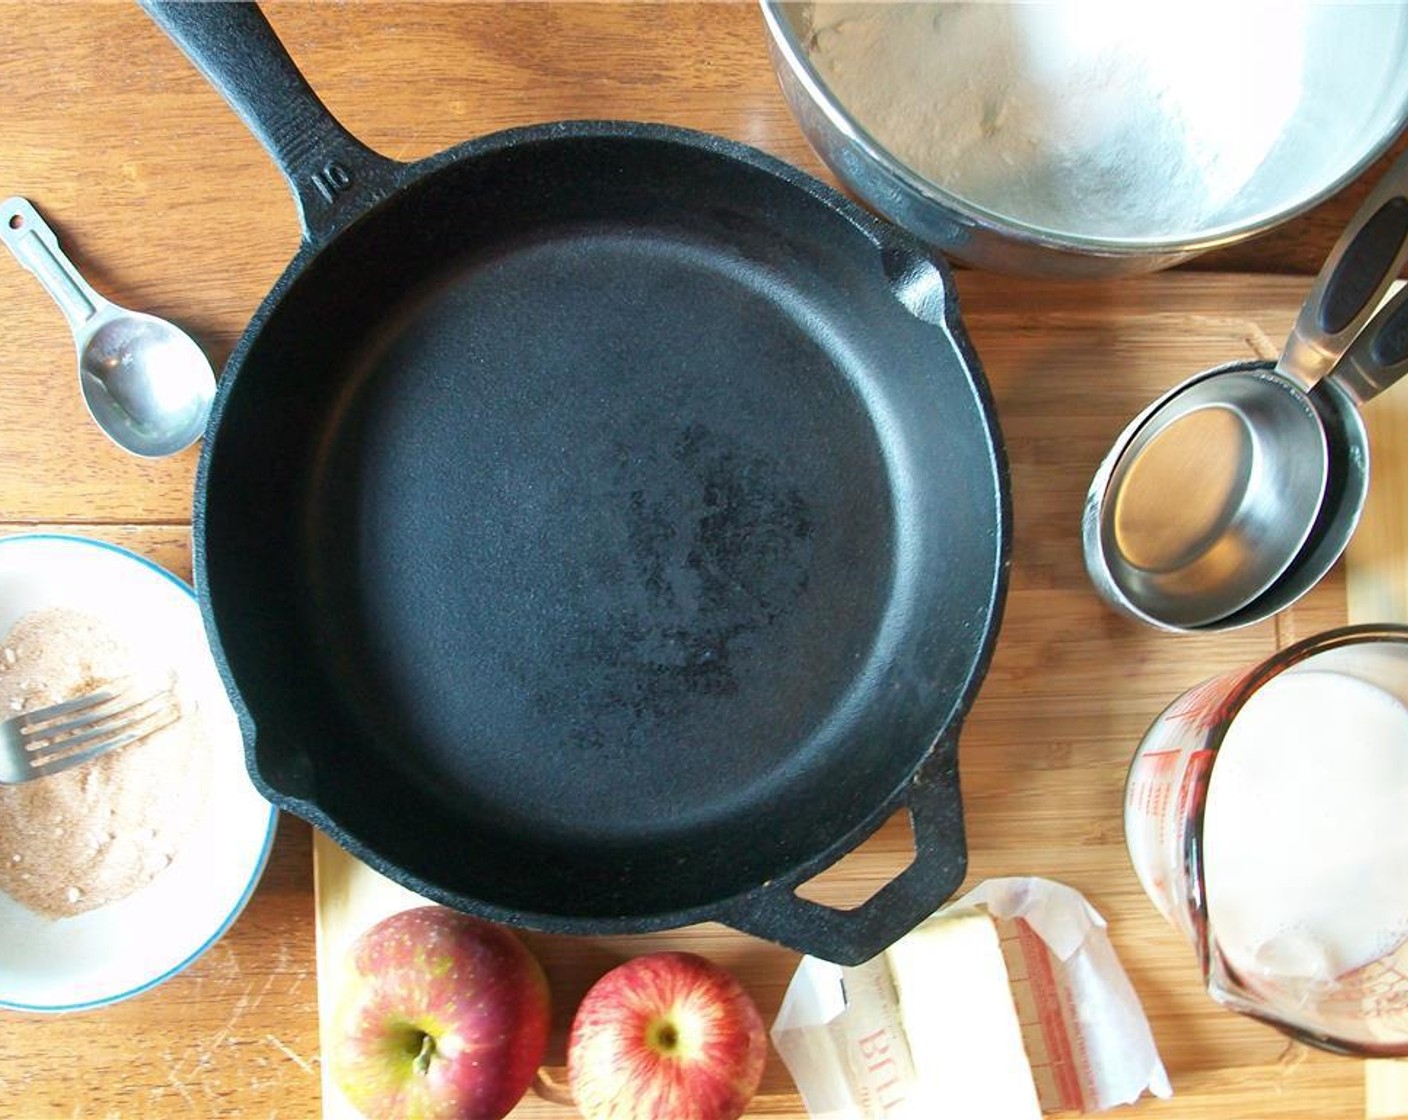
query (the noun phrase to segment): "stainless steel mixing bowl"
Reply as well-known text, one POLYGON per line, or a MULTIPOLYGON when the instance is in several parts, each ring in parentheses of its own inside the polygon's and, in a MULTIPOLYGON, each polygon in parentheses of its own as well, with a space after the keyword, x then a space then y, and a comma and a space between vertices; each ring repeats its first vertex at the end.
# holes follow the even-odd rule
POLYGON ((785 96, 809 141, 846 188, 877 211, 958 260, 993 270, 1045 276, 1098 277, 1152 271, 1263 232, 1312 207, 1353 179, 1390 146, 1408 119, 1408 5, 1282 3, 1149 5, 1110 0, 1034 5, 947 3, 901 4, 761 1, 772 57, 785 96))

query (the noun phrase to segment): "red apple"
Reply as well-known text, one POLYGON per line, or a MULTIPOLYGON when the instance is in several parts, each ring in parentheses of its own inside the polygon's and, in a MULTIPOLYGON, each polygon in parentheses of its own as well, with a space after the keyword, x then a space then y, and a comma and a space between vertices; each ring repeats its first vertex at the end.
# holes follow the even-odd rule
POLYGON ((543 970, 521 941, 506 929, 443 907, 425 906, 394 914, 363 932, 352 946, 330 1035, 329 1065, 333 1078, 354 1107, 374 1120, 497 1120, 509 1113, 529 1088, 545 1055, 549 1023, 549 993, 543 970))
POLYGON ((738 981, 725 970, 698 955, 682 952, 660 952, 632 959, 608 972, 591 987, 575 1014, 568 1043, 568 1076, 574 1102, 587 1120, 734 1120, 744 1112, 759 1083, 768 1047, 764 1027, 755 1005, 738 981))

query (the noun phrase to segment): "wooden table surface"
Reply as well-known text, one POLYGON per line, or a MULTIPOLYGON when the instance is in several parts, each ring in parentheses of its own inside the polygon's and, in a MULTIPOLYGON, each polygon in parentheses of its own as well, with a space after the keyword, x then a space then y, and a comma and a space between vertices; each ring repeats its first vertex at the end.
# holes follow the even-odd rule
MULTIPOLYGON (((1011 458, 1016 525, 1010 598, 996 658, 961 742, 972 879, 1030 873, 1070 882, 1100 909, 1150 1018, 1177 1095, 1136 1105, 1138 1115, 1197 1118, 1364 1116, 1364 1064, 1293 1046, 1272 1030, 1214 1007, 1201 991, 1191 950, 1155 914, 1128 868, 1119 824, 1123 769, 1143 727, 1170 698, 1211 672, 1243 664, 1347 617, 1342 569, 1279 619, 1232 634, 1195 638, 1162 636, 1112 615, 1094 596, 1080 563, 1079 502, 1094 466, 1128 417, 1178 378, 1230 357, 1275 353, 1315 270, 1386 159, 1340 195, 1276 232, 1159 275, 1109 283, 1025 282, 962 269, 957 278, 965 318, 994 388, 1011 458)), ((0 194, 24 194, 38 205, 88 279, 109 298, 179 320, 220 364, 297 244, 297 224, 281 178, 237 119, 134 5, 0 5, 9 43, 0 73, 0 194)), ((769 66, 761 20, 754 5, 376 4, 268 5, 269 16, 313 85, 354 134, 391 157, 414 158, 504 126, 558 118, 615 117, 675 122, 747 141, 829 179, 788 114, 769 66)), ((285 817, 268 870, 242 918, 201 960, 157 990, 104 1010, 55 1018, 0 1012, 0 1114, 28 1120, 64 1117, 318 1117, 320 1109, 311 829, 285 817)), ((71 345, 61 317, 27 272, 0 260, 0 534, 47 528, 101 537, 134 548, 188 579, 191 488, 197 452, 150 464, 119 453, 87 420, 77 390, 71 345)), ((648 937, 591 940, 529 936, 547 965, 557 1001, 556 1062, 575 996, 612 960, 664 944, 696 947, 738 972, 771 1021, 796 955, 713 926, 648 937)), ((867 891, 904 862, 903 823, 895 822, 811 890, 838 903, 867 891)), ((774 1053, 750 1116, 804 1116, 789 1077, 774 1053)), ((571 1109, 529 1096, 517 1115, 567 1118, 571 1109)))

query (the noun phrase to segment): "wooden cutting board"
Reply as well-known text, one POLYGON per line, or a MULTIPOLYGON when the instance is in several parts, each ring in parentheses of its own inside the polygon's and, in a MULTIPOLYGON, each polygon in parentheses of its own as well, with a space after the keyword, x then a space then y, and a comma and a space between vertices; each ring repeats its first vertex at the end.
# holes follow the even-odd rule
MULTIPOLYGON (((1166 636, 1112 614, 1093 594, 1083 568, 1078 532, 1081 501, 1095 467, 1128 419, 1156 395, 1189 374, 1231 358, 1274 355, 1306 291, 1306 280, 1174 273, 1100 285, 1017 280, 964 271, 958 281, 964 317, 994 390, 1011 463, 1015 531, 1011 587, 998 651, 960 742, 972 883, 995 875, 1034 874, 1060 879, 1082 891, 1109 921, 1112 939, 1142 999, 1176 1092, 1173 1102, 1142 1101, 1131 1111, 1194 1120, 1391 1117, 1408 1111, 1395 1097, 1401 1066, 1355 1062, 1296 1046, 1271 1029, 1216 1007, 1203 992, 1192 951, 1153 910, 1129 868, 1120 821, 1123 776, 1138 736, 1167 701, 1208 675, 1254 662, 1279 647, 1348 619, 1345 567, 1354 567, 1355 611, 1408 613, 1407 535, 1408 467, 1393 450, 1408 447, 1408 390, 1388 394, 1368 410, 1375 437, 1372 504, 1355 542, 1355 557, 1279 618, 1238 632, 1207 636, 1166 636)), ((556 1001, 549 1064, 560 1065, 570 1011, 592 980, 625 956, 663 947, 688 947, 709 955, 741 977, 770 1022, 798 958, 786 950, 711 925, 633 938, 526 937, 548 972, 556 1001)), ((341 955, 352 938, 381 915, 419 901, 319 837, 315 839, 319 1004, 326 1025, 341 955)), ((910 854, 906 821, 898 819, 805 891, 836 906, 857 902, 902 867, 910 854)), ((749 1116, 802 1118, 806 1112, 775 1053, 749 1116)), ((571 1108, 530 1092, 514 1117, 570 1118, 571 1108)), ((324 1072, 326 1120, 354 1117, 324 1072)))
MULTIPOLYGON (((1397 390, 1385 394, 1364 408, 1371 444, 1371 484, 1362 521, 1346 553, 1347 612, 1351 622, 1408 622, 1408 392, 1397 390)), ((1408 1060, 1366 1062, 1366 1115, 1369 1120, 1387 1120, 1408 1115, 1408 1060)))

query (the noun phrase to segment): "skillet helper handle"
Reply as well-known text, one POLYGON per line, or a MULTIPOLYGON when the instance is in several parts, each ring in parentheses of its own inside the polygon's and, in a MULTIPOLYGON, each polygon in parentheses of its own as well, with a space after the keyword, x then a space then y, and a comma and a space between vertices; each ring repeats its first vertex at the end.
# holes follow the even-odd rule
POLYGON ((1309 388, 1326 374, 1349 347, 1379 305, 1408 258, 1408 152, 1397 159, 1362 204, 1335 245, 1311 288, 1278 362, 1278 370, 1309 388))
POLYGON ((271 155, 288 182, 297 204, 305 242, 324 242, 339 226, 343 216, 359 212, 386 192, 399 165, 366 147, 341 126, 306 82, 262 12, 254 3, 138 0, 145 12, 171 39, 222 96, 271 155))
POLYGON ((717 919, 733 928, 839 965, 854 966, 874 957, 935 912, 960 886, 968 869, 955 746, 953 741, 941 741, 912 781, 906 802, 911 821, 915 848, 913 862, 865 902, 852 909, 838 909, 800 897, 795 889, 809 878, 775 880, 730 903, 717 919))

